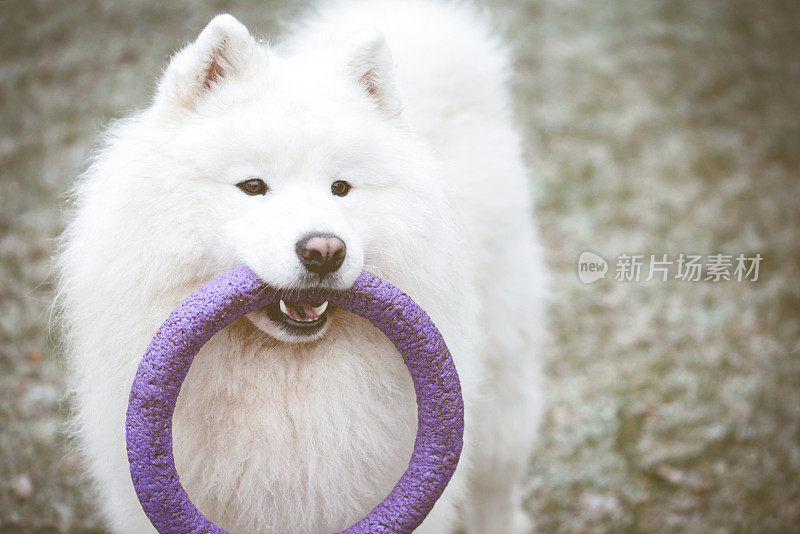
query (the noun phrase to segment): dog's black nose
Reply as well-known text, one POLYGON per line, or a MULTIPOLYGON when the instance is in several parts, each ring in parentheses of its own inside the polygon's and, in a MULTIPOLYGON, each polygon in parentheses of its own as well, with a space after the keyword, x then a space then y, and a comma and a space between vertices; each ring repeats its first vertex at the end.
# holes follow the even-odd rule
POLYGON ((301 261, 308 271, 321 275, 333 272, 339 269, 345 259, 346 253, 346 246, 343 240, 336 236, 330 235, 311 235, 297 242, 296 247, 296 252, 301 261))

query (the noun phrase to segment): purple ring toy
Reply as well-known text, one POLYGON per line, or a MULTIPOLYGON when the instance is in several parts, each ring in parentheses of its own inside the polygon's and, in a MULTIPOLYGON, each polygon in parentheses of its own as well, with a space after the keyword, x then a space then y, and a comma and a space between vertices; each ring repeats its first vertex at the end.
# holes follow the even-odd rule
MULTIPOLYGON (((219 276, 188 297, 170 315, 155 334, 140 363, 130 393, 126 424, 127 449, 133 483, 145 513, 160 533, 226 533, 205 517, 193 504, 179 481, 172 450, 172 418, 179 392, 195 355, 214 334, 243 315, 283 298, 290 302, 299 300, 301 293, 285 293, 268 286, 248 267, 240 267, 219 276)), ((302 294, 305 298, 326 298, 333 304, 367 319, 391 340, 404 359, 414 383, 418 407, 418 432, 409 466, 389 495, 363 519, 343 532, 350 534, 411 532, 422 522, 444 490, 457 466, 463 442, 464 410, 459 379, 450 354, 440 333, 425 312, 407 295, 389 283, 363 271, 351 289, 327 294, 319 291, 302 294)))

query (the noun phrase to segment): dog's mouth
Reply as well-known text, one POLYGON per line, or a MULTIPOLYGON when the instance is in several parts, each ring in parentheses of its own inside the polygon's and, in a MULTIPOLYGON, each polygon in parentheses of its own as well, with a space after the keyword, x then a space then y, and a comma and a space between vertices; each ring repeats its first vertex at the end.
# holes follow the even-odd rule
POLYGON ((327 300, 316 306, 307 302, 286 302, 281 298, 280 300, 264 308, 270 320, 277 324, 288 333, 300 336, 312 336, 320 332, 326 324, 330 308, 327 300))

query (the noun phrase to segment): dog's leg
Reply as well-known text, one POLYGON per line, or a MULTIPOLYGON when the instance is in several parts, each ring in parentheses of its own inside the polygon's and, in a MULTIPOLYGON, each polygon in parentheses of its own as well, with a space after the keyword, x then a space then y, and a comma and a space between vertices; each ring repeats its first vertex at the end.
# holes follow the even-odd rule
POLYGON ((512 481, 489 481, 485 484, 476 484, 472 487, 468 507, 465 511, 464 532, 468 534, 504 533, 517 534, 529 534, 533 532, 533 525, 530 518, 521 505, 520 486, 512 481))
POLYGON ((510 358, 505 362, 496 359, 490 367, 480 404, 475 407, 476 422, 479 431, 471 464, 470 481, 464 514, 464 529, 467 534, 480 534, 502 532, 517 534, 526 534, 532 532, 532 524, 522 507, 523 485, 539 421, 541 409, 540 390, 538 369, 532 365, 524 371, 521 366, 505 365, 514 359, 510 358))

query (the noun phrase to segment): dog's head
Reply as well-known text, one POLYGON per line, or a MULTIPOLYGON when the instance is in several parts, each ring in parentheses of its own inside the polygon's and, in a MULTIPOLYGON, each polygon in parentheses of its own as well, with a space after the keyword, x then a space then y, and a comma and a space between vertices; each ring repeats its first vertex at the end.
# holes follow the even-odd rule
MULTIPOLYGON (((199 255, 221 268, 246 264, 271 286, 290 289, 350 287, 365 266, 376 272, 400 268, 408 262, 408 241, 425 231, 423 213, 431 193, 427 151, 405 128, 389 50, 380 32, 368 29, 341 43, 284 59, 254 39, 242 24, 228 14, 213 19, 196 40, 174 56, 161 79, 150 115, 167 132, 166 141, 157 148, 172 173, 163 192, 175 201, 167 205, 194 222, 180 223, 180 231, 200 233, 192 237, 203 249, 199 255)), ((260 329, 282 340, 311 340, 323 335, 328 317, 324 303, 279 304, 249 316, 260 329)))

